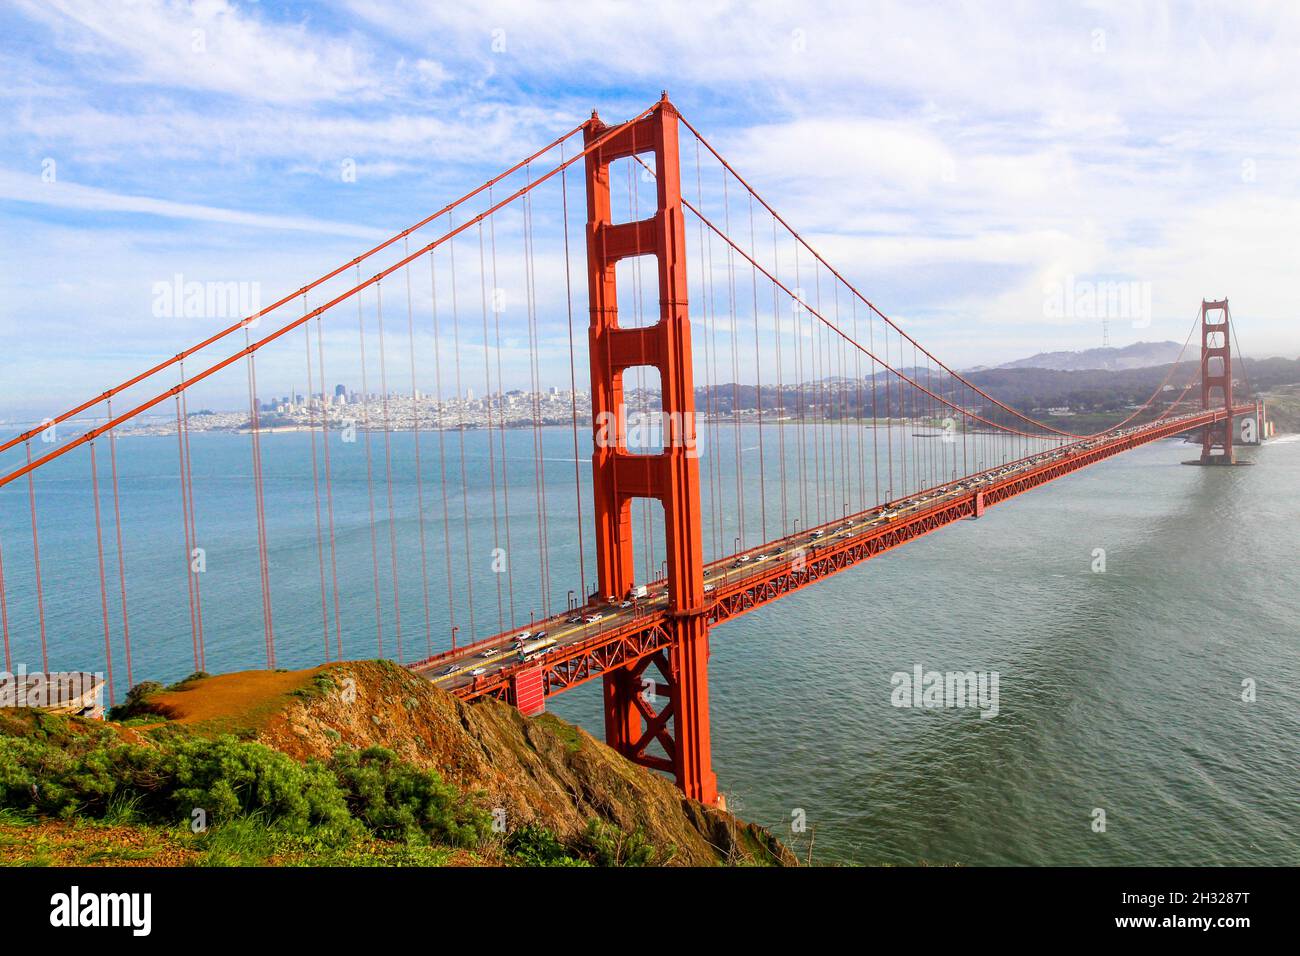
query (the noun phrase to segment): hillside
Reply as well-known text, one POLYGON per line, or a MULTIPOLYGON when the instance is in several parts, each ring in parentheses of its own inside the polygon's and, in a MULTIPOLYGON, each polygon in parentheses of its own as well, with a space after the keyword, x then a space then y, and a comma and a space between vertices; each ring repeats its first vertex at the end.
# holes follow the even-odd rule
MULTIPOLYGON (((76 756, 90 746, 92 738, 101 752, 117 743, 138 748, 171 746, 178 739, 193 750, 220 741, 272 752, 314 773, 327 766, 351 784, 359 754, 385 753, 384 763, 443 782, 436 793, 441 831, 461 835, 477 826, 469 839, 415 841, 424 849, 411 860, 407 849, 373 826, 358 847, 351 844, 345 859, 330 855, 325 863, 413 862, 488 865, 538 862, 537 854, 555 856, 557 862, 639 861, 693 866, 726 863, 793 865, 794 856, 766 831, 684 798, 667 779, 627 762, 582 730, 549 715, 528 719, 513 708, 490 700, 468 706, 388 661, 345 662, 297 672, 250 672, 197 677, 156 693, 138 694, 129 712, 135 717, 117 724, 12 712, 0 728, 0 796, 7 815, 0 816, 0 848, 14 843, 11 826, 36 826, 52 848, 83 844, 93 854, 97 841, 88 837, 100 826, 114 845, 149 844, 168 859, 184 863, 202 849, 183 828, 135 827, 124 844, 111 798, 78 804, 80 812, 62 814, 47 807, 23 805, 30 800, 14 782, 23 775, 22 748, 52 734, 62 739, 61 750, 76 756), (73 837, 64 832, 71 826, 82 831, 73 837), (454 815, 455 825, 440 822, 454 815)), ((69 858, 52 849, 49 862, 96 862, 84 854, 69 858)), ((357 793, 345 792, 354 815, 372 825, 374 814, 357 814, 357 793)))
POLYGON ((1029 357, 1000 364, 996 369, 1032 368, 1065 371, 1098 370, 1124 370, 1168 364, 1176 360, 1180 350, 1179 343, 1170 341, 1152 343, 1140 342, 1122 347, 1107 347, 1073 351, 1060 351, 1039 353, 1029 357))

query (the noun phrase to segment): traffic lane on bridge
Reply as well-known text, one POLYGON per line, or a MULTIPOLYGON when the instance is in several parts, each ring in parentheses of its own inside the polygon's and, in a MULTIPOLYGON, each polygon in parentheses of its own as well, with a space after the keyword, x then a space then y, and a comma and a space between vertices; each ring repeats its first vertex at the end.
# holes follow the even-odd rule
POLYGON ((616 629, 638 617, 666 606, 668 597, 666 587, 661 583, 655 586, 655 592, 628 608, 620 607, 621 603, 602 605, 589 604, 576 609, 565 616, 555 616, 534 624, 532 628, 504 634, 483 648, 467 651, 465 656, 448 658, 438 664, 439 672, 429 677, 432 682, 446 690, 455 690, 473 683, 477 679, 494 676, 509 667, 522 663, 518 649, 512 645, 526 633, 531 634, 527 641, 537 640, 540 633, 557 642, 531 659, 539 660, 560 648, 581 642, 606 631, 616 629), (600 620, 592 623, 570 623, 569 617, 601 614, 600 620))
MULTIPOLYGON (((494 676, 522 661, 513 643, 527 633, 533 641, 540 632, 557 643, 535 660, 566 646, 584 641, 607 630, 614 630, 642 615, 665 606, 669 597, 663 581, 651 585, 651 596, 628 609, 617 605, 585 605, 569 616, 601 613, 601 620, 595 623, 571 624, 566 617, 556 616, 535 624, 535 628, 502 635, 501 639, 489 642, 489 646, 466 652, 464 656, 448 658, 438 665, 444 670, 429 679, 446 690, 455 690, 473 683, 476 679, 494 676)), ((819 543, 830 544, 824 529, 813 530, 776 540, 761 548, 712 563, 704 571, 704 580, 708 594, 720 583, 730 584, 763 574, 771 565, 796 560, 799 547, 806 545, 815 552, 819 543)), ((845 537, 911 514, 934 498, 929 497, 902 505, 870 519, 849 519, 839 525, 834 537, 845 537)), ((960 491, 942 497, 959 496, 960 491)))
MULTIPOLYGON (((773 564, 794 562, 805 547, 815 552, 818 547, 838 543, 836 539, 851 538, 977 492, 1049 462, 1077 454, 1151 427, 1152 422, 1047 450, 875 508, 844 519, 790 535, 709 564, 704 573, 706 592, 711 593, 718 584, 733 585, 766 573, 773 564)), ((549 652, 617 628, 650 611, 667 605, 668 595, 665 581, 649 584, 651 595, 626 609, 619 604, 588 604, 571 612, 538 622, 532 635, 542 631, 557 643, 549 652), (568 617, 599 613, 602 619, 596 623, 570 624, 568 617)), ((448 690, 455 690, 473 683, 476 678, 490 677, 521 663, 518 651, 511 645, 524 631, 508 633, 461 656, 447 657, 436 666, 451 673, 440 673, 429 679, 448 690)))
POLYGON ((849 517, 837 524, 832 522, 808 531, 778 539, 711 565, 714 570, 724 566, 722 581, 730 589, 766 572, 771 563, 792 562, 805 547, 816 554, 818 548, 846 543, 839 539, 851 539, 886 526, 991 489, 1047 464, 1083 454, 1092 449, 1150 429, 1156 425, 1166 425, 1199 416, 1199 411, 1186 415, 1116 430, 1103 435, 1052 448, 915 494, 911 497, 888 503, 849 517))

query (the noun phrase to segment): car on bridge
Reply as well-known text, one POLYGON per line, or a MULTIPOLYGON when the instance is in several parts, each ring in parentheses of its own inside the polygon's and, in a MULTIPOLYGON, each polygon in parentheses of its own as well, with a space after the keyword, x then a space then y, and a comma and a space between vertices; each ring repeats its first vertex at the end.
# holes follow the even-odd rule
POLYGON ((557 643, 555 639, 539 635, 539 639, 533 641, 521 647, 518 652, 518 658, 521 663, 530 661, 549 653, 554 649, 557 643))

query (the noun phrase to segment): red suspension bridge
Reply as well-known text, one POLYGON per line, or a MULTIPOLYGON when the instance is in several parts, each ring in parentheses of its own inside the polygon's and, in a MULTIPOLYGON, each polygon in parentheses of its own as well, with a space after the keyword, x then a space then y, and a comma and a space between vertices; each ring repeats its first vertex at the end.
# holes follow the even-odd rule
POLYGON ((1076 434, 1001 402, 943 363, 866 298, 758 193, 666 98, 630 121, 610 127, 594 116, 464 196, 279 300, 0 444, 0 617, 7 670, 26 659, 85 667, 102 660, 111 698, 121 680, 217 661, 248 665, 260 632, 267 666, 374 655, 394 657, 465 700, 494 696, 535 714, 549 696, 601 677, 607 742, 631 760, 670 773, 690 797, 717 800, 709 743, 708 665, 710 628, 1055 479, 1157 439, 1199 433, 1202 464, 1232 464, 1236 416, 1263 434, 1263 404, 1235 402, 1228 302, 1202 301, 1183 349, 1200 333, 1199 356, 1179 357, 1147 401, 1105 430, 1076 434), (94 593, 93 609, 63 597, 94 593), (579 334, 586 278, 587 337, 579 334))

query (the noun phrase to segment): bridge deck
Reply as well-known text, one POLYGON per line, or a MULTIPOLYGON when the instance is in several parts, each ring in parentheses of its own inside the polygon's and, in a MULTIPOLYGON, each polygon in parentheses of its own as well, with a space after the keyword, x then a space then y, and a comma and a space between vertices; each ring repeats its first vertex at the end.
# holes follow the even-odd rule
MULTIPOLYGON (((1136 447, 1224 419, 1228 412, 1217 409, 1127 428, 1058 448, 948 483, 820 527, 804 530, 707 565, 704 577, 710 603, 706 610, 711 624, 724 622, 819 580, 962 519, 1040 485, 1136 447)), ((524 663, 513 645, 522 630, 505 632, 407 666, 426 677, 464 700, 490 696, 511 700, 512 676, 541 667, 545 694, 555 694, 666 647, 671 639, 662 625, 668 616, 666 584, 661 581, 649 584, 647 596, 633 603, 593 604, 532 624, 531 633, 543 632, 556 643, 544 653, 524 663)), ((1254 412, 1252 406, 1237 406, 1232 416, 1254 412)))

